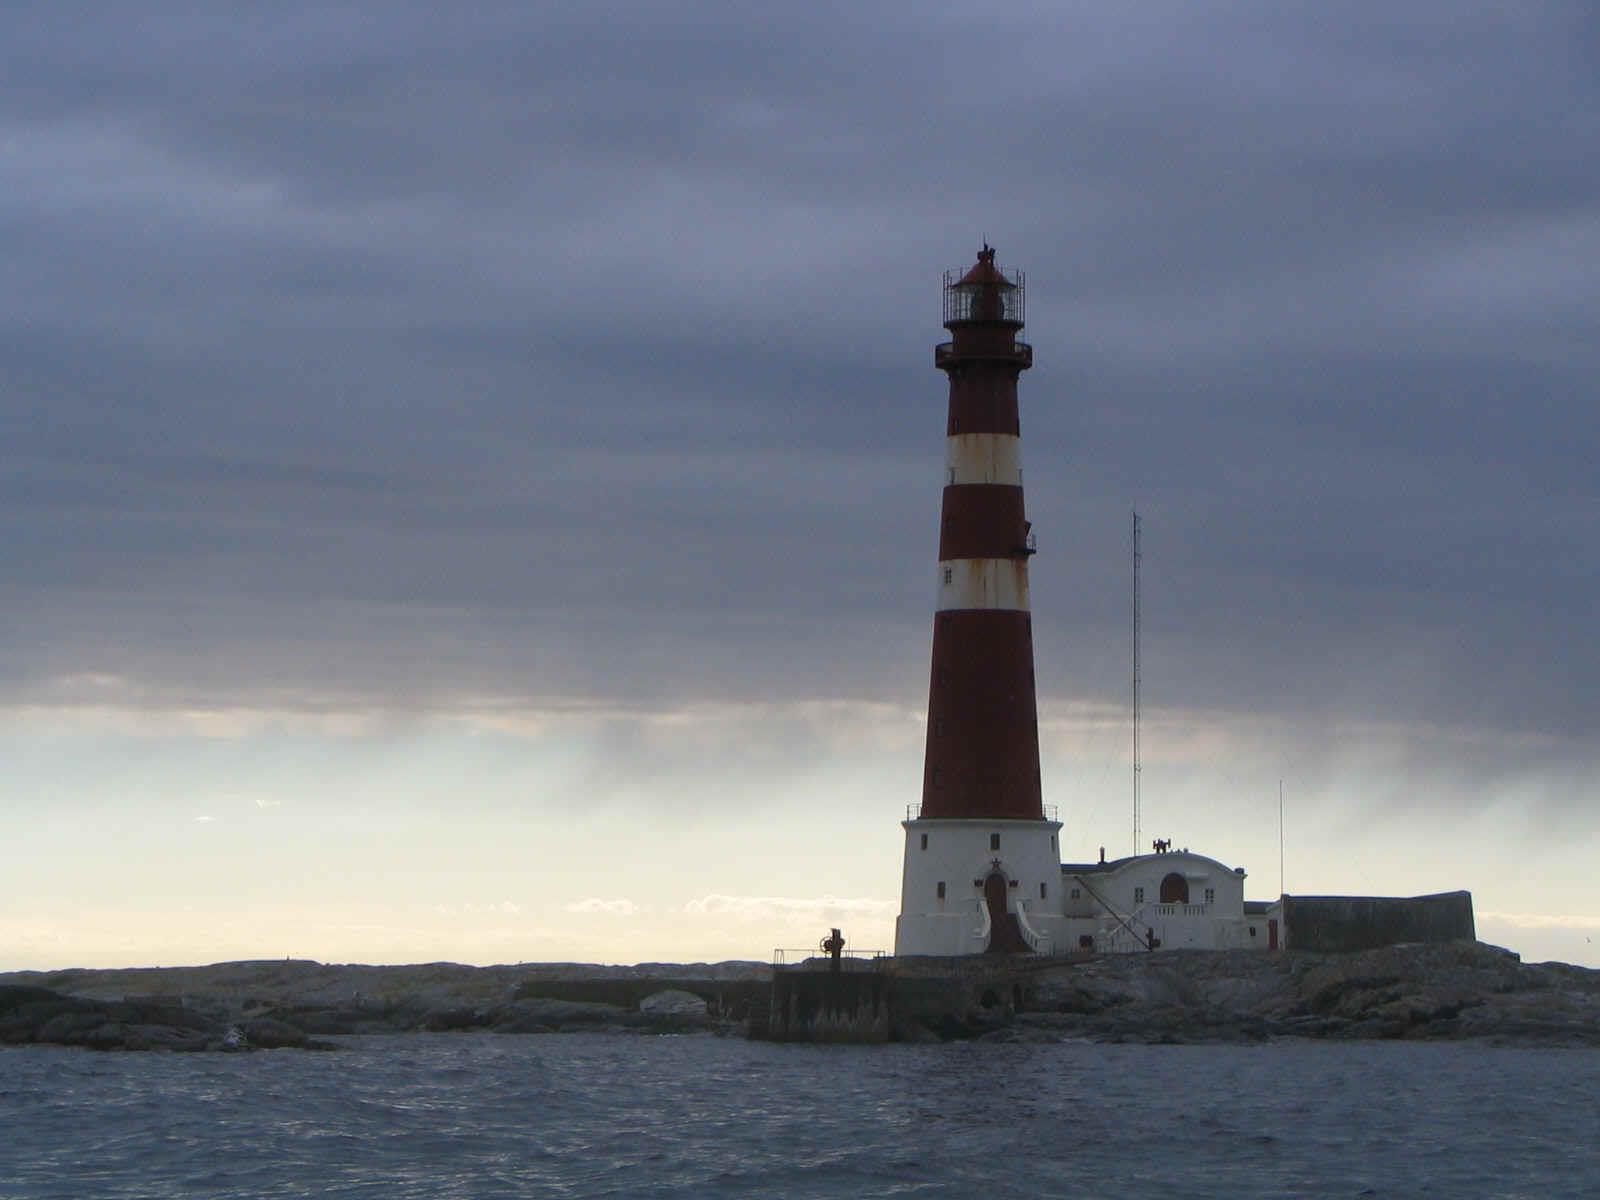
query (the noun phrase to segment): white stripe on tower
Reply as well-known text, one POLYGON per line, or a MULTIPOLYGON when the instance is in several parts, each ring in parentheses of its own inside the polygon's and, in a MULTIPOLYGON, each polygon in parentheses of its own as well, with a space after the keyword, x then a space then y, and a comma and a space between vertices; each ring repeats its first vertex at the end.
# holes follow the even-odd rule
POLYGON ((1021 486, 1020 438, 1013 434, 989 433, 969 433, 947 436, 946 457, 946 484, 996 484, 1021 486))
POLYGON ((979 558, 946 560, 940 564, 937 608, 941 611, 964 610, 992 610, 1029 611, 1027 560, 1017 558, 979 558))

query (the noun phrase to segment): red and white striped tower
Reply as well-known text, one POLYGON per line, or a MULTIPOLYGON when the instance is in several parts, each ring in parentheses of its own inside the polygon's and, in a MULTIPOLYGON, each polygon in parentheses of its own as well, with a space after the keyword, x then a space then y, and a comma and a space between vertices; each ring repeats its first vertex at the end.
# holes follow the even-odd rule
POLYGON ((935 364, 949 376, 945 480, 922 804, 916 816, 904 822, 907 836, 901 915, 897 923, 896 954, 1049 951, 1060 911, 1058 822, 1047 820, 1042 804, 1027 567, 1035 546, 1024 511, 1017 392, 1019 374, 1032 365, 1032 348, 1016 338, 1024 323, 1025 278, 995 266, 995 250, 985 245, 971 269, 945 273, 944 322, 953 339, 936 347, 935 364))

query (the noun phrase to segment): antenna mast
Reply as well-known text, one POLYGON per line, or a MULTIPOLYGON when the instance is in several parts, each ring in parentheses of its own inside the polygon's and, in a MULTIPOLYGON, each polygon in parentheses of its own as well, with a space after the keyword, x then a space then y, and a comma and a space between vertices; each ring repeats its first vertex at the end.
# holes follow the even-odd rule
POLYGON ((1284 895, 1284 803, 1283 782, 1280 778, 1278 790, 1278 812, 1280 863, 1280 896, 1284 895))
POLYGON ((1142 771, 1140 737, 1141 707, 1140 688, 1140 637, 1141 633, 1140 568, 1141 563, 1140 534, 1141 521, 1135 509, 1132 513, 1132 787, 1133 809, 1133 854, 1138 855, 1142 847, 1140 785, 1142 771))

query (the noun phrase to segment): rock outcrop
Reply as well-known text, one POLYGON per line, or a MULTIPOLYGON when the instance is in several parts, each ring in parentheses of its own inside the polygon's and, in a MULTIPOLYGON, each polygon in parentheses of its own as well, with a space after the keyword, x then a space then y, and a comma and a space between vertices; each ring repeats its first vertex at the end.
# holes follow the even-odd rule
POLYGON ((104 1050, 224 1051, 289 1047, 313 1049, 332 1047, 309 1038, 303 1030, 283 1022, 262 1018, 234 1025, 216 1005, 192 1005, 163 998, 139 998, 105 1001, 66 995, 45 988, 0 984, 0 1044, 48 1043, 104 1050))
POLYGON ((765 1007, 769 968, 759 963, 647 964, 635 968, 553 963, 480 968, 444 963, 392 967, 338 966, 290 960, 217 964, 210 967, 16 973, 0 977, 0 1043, 49 1043, 105 1049, 215 1050, 332 1047, 326 1036, 471 1031, 506 1033, 594 1032, 673 1033, 731 1030, 757 1006, 765 1007))
POLYGON ((1559 964, 1524 964, 1514 953, 1479 942, 1392 946, 1354 954, 1331 954, 1180 951, 1160 954, 1106 957, 1030 972, 1010 1023, 1001 1031, 972 1030, 996 1038, 1085 1038, 1119 1041, 1248 1040, 1279 1036, 1430 1039, 1475 1038, 1571 1045, 1600 1045, 1600 972, 1559 964))
MULTIPOLYGON (((1348 954, 1183 951, 1052 960, 1028 956, 887 962, 888 1025, 882 1035, 899 1040, 1166 1041, 1256 1040, 1286 1036, 1334 1038, 1486 1039, 1524 1044, 1600 1045, 1600 972, 1557 963, 1525 964, 1507 950, 1468 941, 1390 947, 1348 954)), ((739 963, 608 967, 566 963, 480 968, 450 964, 380 967, 267 962, 137 971, 80 971, 0 975, 0 1043, 51 1043, 100 1049, 207 1050, 327 1047, 326 1036, 461 1031, 519 1034, 565 1032, 653 1033, 730 1032, 766 1023, 771 972, 763 963, 739 963)))

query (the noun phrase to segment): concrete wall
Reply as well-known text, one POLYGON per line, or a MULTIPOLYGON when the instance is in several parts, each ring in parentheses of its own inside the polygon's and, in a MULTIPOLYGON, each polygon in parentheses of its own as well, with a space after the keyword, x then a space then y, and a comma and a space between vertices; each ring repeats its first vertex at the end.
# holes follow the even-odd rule
POLYGON ((1350 952, 1403 943, 1423 943, 1475 939, 1475 926, 1470 892, 1459 891, 1414 897, 1284 896, 1282 901, 1287 949, 1323 952, 1350 952))
POLYGON ((776 969, 772 978, 770 1014, 764 1036, 779 1041, 832 1042, 887 1042, 890 1030, 889 976, 880 970, 833 970, 796 967, 776 969))

